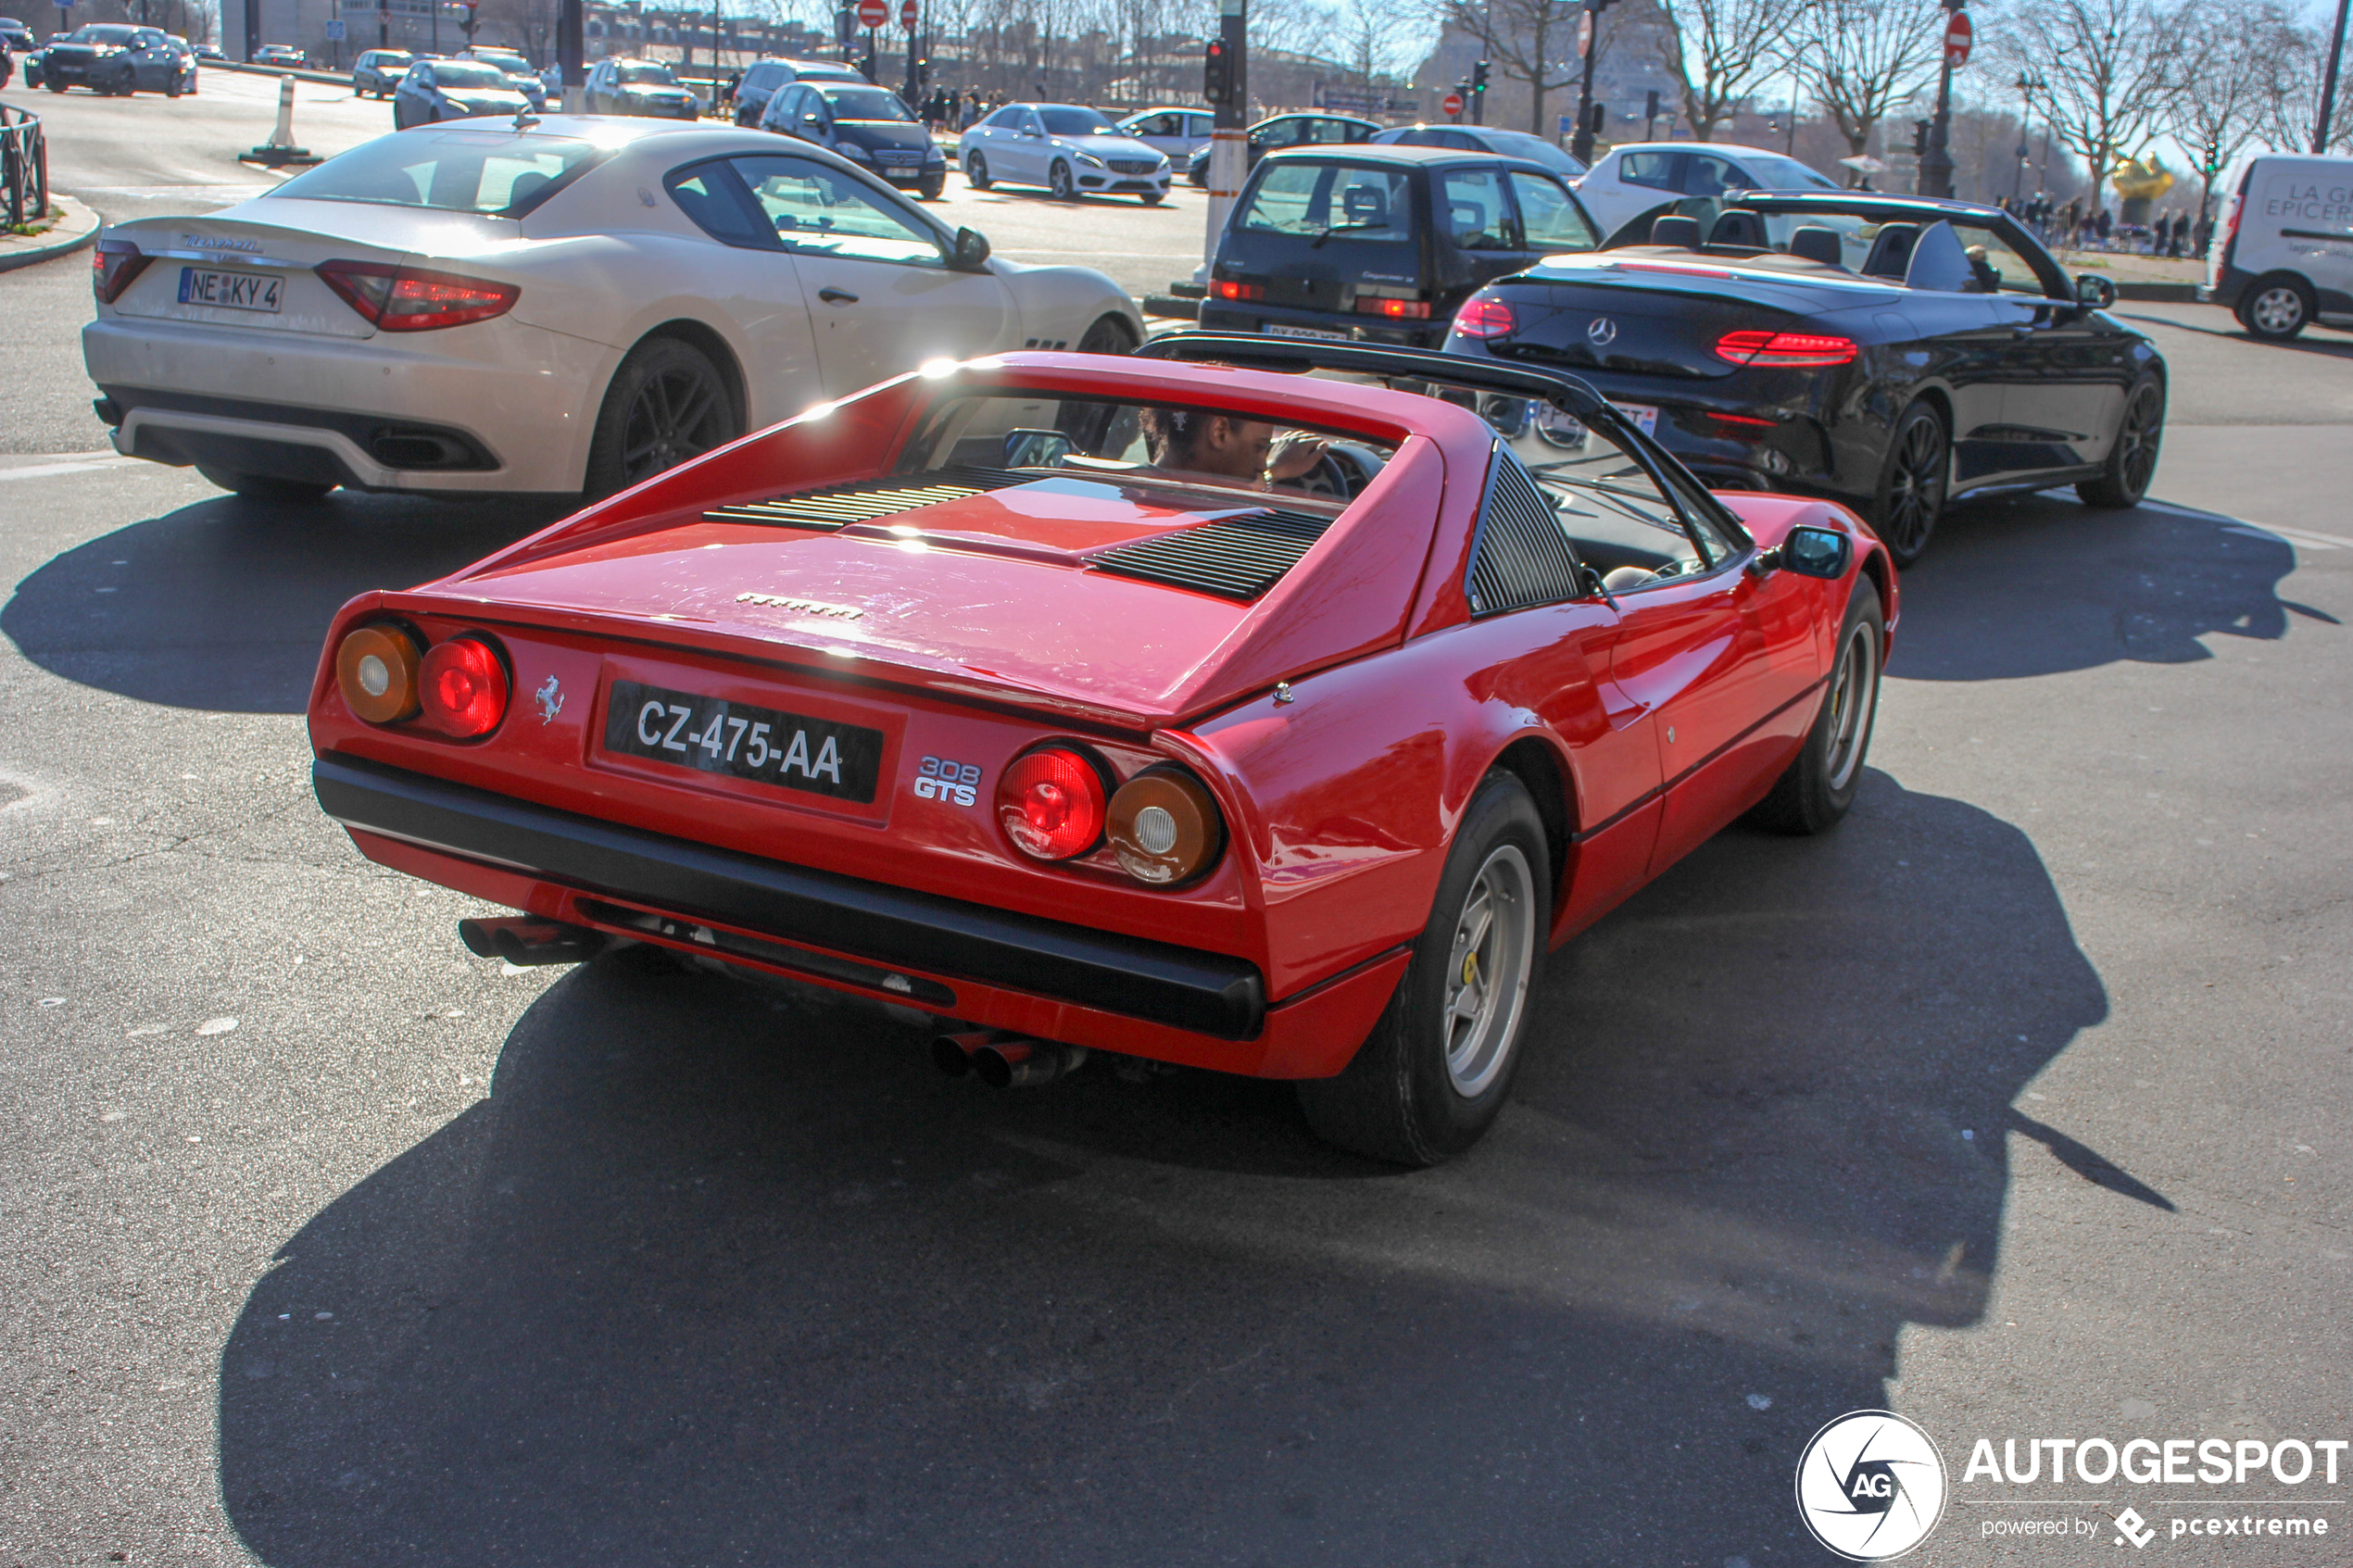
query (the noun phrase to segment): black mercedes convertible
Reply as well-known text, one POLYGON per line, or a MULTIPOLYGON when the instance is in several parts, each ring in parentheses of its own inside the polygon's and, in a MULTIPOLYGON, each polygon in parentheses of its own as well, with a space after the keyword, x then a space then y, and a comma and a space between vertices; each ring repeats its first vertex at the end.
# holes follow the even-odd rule
POLYGON ((2166 364, 2150 341, 2105 312, 2114 289, 2104 278, 2070 279, 2035 238, 1997 207, 1904 196, 1825 192, 1732 194, 1703 215, 1674 211, 1653 219, 1644 243, 1554 257, 1480 289, 1457 312, 1446 351, 1576 370, 1716 488, 1780 491, 1834 498, 1863 514, 1901 564, 1922 553, 1947 503, 1962 497, 2073 484, 2085 505, 2119 508, 2138 504, 2155 473, 2165 408, 2166 364))

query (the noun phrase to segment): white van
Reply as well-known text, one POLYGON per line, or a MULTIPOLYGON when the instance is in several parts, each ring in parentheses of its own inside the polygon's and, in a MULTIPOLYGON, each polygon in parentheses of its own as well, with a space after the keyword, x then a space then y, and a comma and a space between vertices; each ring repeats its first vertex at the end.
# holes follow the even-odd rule
POLYGON ((2200 290, 2201 298, 2230 307, 2251 336, 2271 341, 2290 340, 2313 321, 2353 328, 2353 157, 2264 154, 2243 159, 2221 187, 2229 194, 2221 221, 2208 248, 2207 282, 2200 290))

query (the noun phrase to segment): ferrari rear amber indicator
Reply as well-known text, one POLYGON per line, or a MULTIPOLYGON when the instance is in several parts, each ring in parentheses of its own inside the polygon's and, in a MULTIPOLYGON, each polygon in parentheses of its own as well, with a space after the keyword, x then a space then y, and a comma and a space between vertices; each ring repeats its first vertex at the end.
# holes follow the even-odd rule
POLYGON ((420 705, 424 721, 444 733, 459 738, 473 738, 489 733, 500 723, 508 706, 510 688, 504 662, 486 638, 463 635, 436 645, 423 656, 420 675, 420 705))
POLYGON ((338 687, 346 706, 362 721, 379 724, 396 722, 418 713, 420 652, 414 640, 398 627, 378 625, 359 628, 344 637, 335 653, 338 687))
POLYGON ((1189 880, 1213 862, 1222 846, 1222 822, 1212 796, 1197 778, 1176 766, 1151 768, 1131 778, 1112 797, 1106 835, 1123 870, 1139 882, 1166 886, 1189 880))
POLYGON ((1007 835, 1023 853, 1038 859, 1064 860, 1093 849, 1101 838, 1106 816, 1106 792, 1101 772, 1090 759, 1073 749, 1056 746, 1034 750, 1018 759, 1001 776, 998 795, 998 815, 1007 835))
POLYGON ((1846 364, 1857 358, 1857 346, 1852 340, 1841 336, 1767 331, 1739 331, 1725 334, 1715 346, 1717 357, 1735 365, 1766 368, 1818 368, 1846 364))
POLYGON ((371 262, 338 260, 321 264, 314 270, 319 277, 361 316, 386 332, 441 329, 495 318, 510 310, 521 295, 516 286, 459 275, 371 262))

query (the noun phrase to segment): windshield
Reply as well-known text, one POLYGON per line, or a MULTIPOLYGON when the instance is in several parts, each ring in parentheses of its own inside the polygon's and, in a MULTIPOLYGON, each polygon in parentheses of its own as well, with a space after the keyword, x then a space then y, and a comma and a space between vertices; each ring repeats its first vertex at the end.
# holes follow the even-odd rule
POLYGON ((668 66, 655 63, 641 63, 621 66, 618 70, 618 81, 623 85, 677 85, 676 79, 668 66))
POLYGON ((1291 161, 1265 164, 1238 220, 1238 227, 1252 231, 1309 237, 1318 243, 1340 236, 1352 242, 1406 242, 1412 238, 1410 180, 1405 170, 1316 161, 1291 161))
POLYGON ((485 51, 477 51, 474 57, 482 63, 491 65, 510 73, 520 74, 528 74, 532 69, 521 56, 485 51))
POLYGON ((383 67, 413 63, 413 56, 403 51, 377 51, 368 56, 369 61, 378 67, 383 67))
POLYGON ((912 121, 912 118, 894 93, 876 87, 846 86, 822 88, 822 95, 838 119, 855 121, 912 121))
POLYGON ((1839 189, 1836 184, 1812 169, 1792 158, 1778 155, 1753 153, 1742 154, 1743 160, 1756 178, 1767 182, 1769 187, 1782 189, 1839 189))
POLYGON ((504 88, 507 84, 504 73, 490 66, 473 62, 442 61, 434 63, 433 69, 434 85, 444 88, 504 88))
POLYGON ((277 186, 268 196, 406 206, 518 218, 609 154, 588 142, 563 138, 453 129, 410 131, 368 142, 277 186))
POLYGON ((1064 107, 1042 107, 1038 111, 1049 134, 1057 136, 1115 135, 1119 133, 1110 121, 1091 109, 1064 107))
POLYGON ((69 35, 68 42, 90 44, 129 44, 134 35, 136 29, 126 25, 88 25, 79 29, 69 35))

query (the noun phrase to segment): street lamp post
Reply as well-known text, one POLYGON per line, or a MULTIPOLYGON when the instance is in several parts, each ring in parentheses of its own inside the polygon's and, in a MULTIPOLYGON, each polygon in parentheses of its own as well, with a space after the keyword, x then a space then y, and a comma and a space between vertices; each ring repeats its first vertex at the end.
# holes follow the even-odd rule
POLYGON ((2032 102, 2034 93, 2046 90, 2047 85, 2043 80, 2030 72, 2021 72, 2017 82, 2022 100, 2020 140, 2018 154, 2018 177, 2014 188, 2014 200, 2022 201, 2023 176, 2031 157, 2031 132, 2032 102))
POLYGON ((2339 62, 2345 47, 2347 27, 2348 8, 2347 0, 2338 0, 2334 32, 2324 69, 2322 90, 2316 124, 2312 151, 2315 156, 2324 156, 2330 144, 2334 103, 2339 78, 2339 62))
MULTIPOLYGON (((1919 191, 1922 195, 1949 199, 1953 194, 1953 166, 1949 146, 1953 61, 1951 49, 1944 47, 1940 68, 1937 104, 1919 168, 1919 191)), ((1959 0, 1944 0, 1947 18, 1963 8, 1959 0)))

